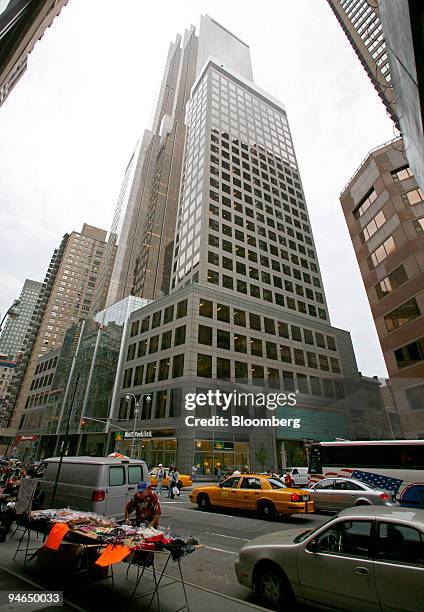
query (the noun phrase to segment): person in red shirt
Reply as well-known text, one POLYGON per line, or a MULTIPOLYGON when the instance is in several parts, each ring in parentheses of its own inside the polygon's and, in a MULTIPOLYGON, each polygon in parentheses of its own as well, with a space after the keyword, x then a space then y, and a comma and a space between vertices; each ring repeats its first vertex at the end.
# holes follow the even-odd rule
POLYGON ((128 503, 125 509, 125 519, 128 524, 129 522, 129 514, 135 511, 136 515, 136 524, 138 526, 146 522, 149 527, 157 527, 161 510, 158 498, 149 485, 143 481, 138 484, 138 488, 137 492, 128 503))

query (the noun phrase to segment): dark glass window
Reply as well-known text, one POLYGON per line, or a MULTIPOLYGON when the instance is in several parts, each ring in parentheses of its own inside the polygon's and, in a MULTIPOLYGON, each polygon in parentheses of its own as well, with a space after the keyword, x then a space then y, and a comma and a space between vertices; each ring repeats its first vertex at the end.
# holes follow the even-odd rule
POLYGON ((173 358, 172 373, 172 377, 174 378, 178 377, 183 376, 184 372, 184 354, 179 354, 181 355, 175 355, 173 358))
POLYGON ((204 317, 213 318, 213 302, 206 300, 201 300, 199 304, 199 315, 204 317))
POLYGON ((188 300, 186 299, 177 304, 177 310, 176 319, 181 318, 187 315, 187 310, 188 300))
POLYGON ((160 326, 161 322, 161 311, 158 311, 152 315, 152 329, 157 327, 160 326))
POLYGON ((171 347, 172 335, 172 330, 168 330, 168 331, 163 333, 162 335, 161 344, 161 350, 163 350, 167 349, 171 347))
POLYGON ((230 377, 230 360, 217 357, 217 378, 220 379, 229 379, 230 377))
POLYGON ((156 366, 156 362, 154 361, 147 364, 146 371, 145 384, 152 383, 155 381, 156 366))
POLYGON ((151 336, 149 343, 149 354, 151 354, 157 352, 158 348, 159 340, 159 335, 157 335, 152 337, 151 336))
POLYGON ((159 368, 158 379, 160 381, 168 379, 169 373, 170 360, 171 359, 168 358, 160 360, 159 364, 159 368))
POLYGON ((239 380, 247 380, 248 378, 248 368, 246 363, 242 362, 235 361, 235 375, 236 381, 239 380))
POLYGON ((164 315, 164 324, 166 324, 170 322, 172 322, 174 314, 174 305, 168 306, 170 307, 165 308, 164 315))
POLYGON ((198 342, 201 344, 212 346, 212 328, 206 326, 200 325, 199 324, 198 338, 198 342))
POLYGON ((143 333, 149 330, 149 325, 150 317, 146 317, 142 319, 141 324, 140 333, 143 333))
POLYGON ((230 323, 230 309, 228 306, 221 304, 217 303, 217 319, 220 321, 226 322, 230 323))
POLYGON ((198 354, 197 359, 197 376, 202 377, 212 378, 212 357, 209 355, 198 354))
POLYGON ((174 341, 174 346, 181 345, 185 343, 186 333, 186 325, 176 328, 175 332, 174 341))
POLYGON ((139 330, 139 320, 135 321, 133 321, 131 325, 130 336, 132 337, 138 334, 139 333, 138 328, 139 330))

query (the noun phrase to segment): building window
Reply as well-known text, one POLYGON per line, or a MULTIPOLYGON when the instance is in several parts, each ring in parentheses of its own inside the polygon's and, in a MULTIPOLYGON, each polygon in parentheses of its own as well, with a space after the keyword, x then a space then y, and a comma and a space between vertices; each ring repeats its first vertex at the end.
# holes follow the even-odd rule
POLYGON ((172 330, 168 330, 168 331, 163 333, 162 335, 161 344, 161 350, 165 350, 171 347, 172 337, 172 330))
POLYGON ((259 339, 253 338, 252 337, 250 341, 251 349, 251 354, 255 356, 259 356, 262 357, 263 355, 262 341, 259 339))
POLYGON ((424 195, 421 189, 417 187, 417 189, 412 190, 402 195, 402 198, 406 206, 412 206, 421 202, 424 200, 424 195))
POLYGON ((381 299, 399 287, 408 280, 404 267, 401 265, 394 270, 387 276, 375 286, 377 297, 381 299))
POLYGON ((184 354, 179 354, 181 355, 175 355, 173 358, 172 374, 172 378, 176 378, 184 375, 184 354))
POLYGON ((380 228, 385 223, 386 219, 383 211, 380 211, 365 227, 361 233, 360 231, 360 239, 363 244, 371 238, 380 228))
POLYGON ((228 306, 221 304, 217 303, 217 319, 220 321, 226 322, 230 323, 230 309, 228 306))
POLYGON ((159 312, 154 313, 152 317, 152 329, 157 327, 160 326, 161 322, 161 311, 157 311, 159 312))
POLYGON ((188 303, 187 299, 185 299, 177 304, 177 310, 176 319, 181 318, 187 315, 187 307, 188 303))
POLYGON ((142 384, 144 368, 144 365, 140 365, 135 368, 134 382, 134 386, 138 386, 142 384))
POLYGON ((130 336, 132 337, 138 334, 139 324, 139 320, 135 321, 133 321, 131 325, 130 336))
POLYGON ((424 234, 424 217, 421 218, 416 220, 414 220, 414 227, 417 234, 418 235, 424 234))
POLYGON ((142 319, 141 324, 140 333, 144 333, 144 332, 148 331, 149 327, 149 323, 150 317, 145 317, 147 318, 142 319))
POLYGON ((158 348, 159 340, 159 336, 157 335, 152 337, 151 336, 149 343, 149 354, 153 354, 153 353, 157 352, 158 348))
POLYGON ((208 378, 212 378, 212 358, 210 355, 198 354, 197 357, 197 376, 202 377, 208 378))
POLYGON ((217 332, 217 347, 223 349, 230 350, 230 332, 218 329, 217 332))
POLYGON ((254 314, 250 313, 249 316, 249 320, 250 328, 259 331, 261 331, 261 320, 259 315, 254 314))
POLYGON ((155 380, 156 367, 156 363, 155 361, 147 364, 146 371, 145 385, 146 384, 153 383, 155 380))
POLYGON ((234 314, 233 312, 234 321, 234 325, 236 325, 246 327, 246 313, 243 311, 236 308, 234 308, 234 314))
POLYGON ((397 364, 400 369, 409 366, 414 365, 424 360, 424 338, 415 341, 394 351, 395 356, 397 364))
POLYGON ((208 282, 212 283, 213 284, 219 285, 219 273, 211 270, 208 270, 208 276, 207 278, 208 282))
POLYGON ((213 318, 213 302, 206 300, 202 300, 199 304, 199 315, 204 317, 213 318))
POLYGON ((138 344, 137 359, 146 355, 147 345, 147 339, 143 339, 145 340, 141 340, 138 344))
MULTIPOLYGON (((135 358, 135 354, 137 343, 133 343, 129 345, 128 350, 127 357, 127 361, 133 360, 135 358)), ((37 373, 36 371, 35 373, 37 373)))
POLYGON ((159 365, 158 381, 166 380, 168 379, 169 373, 169 368, 170 362, 169 358, 165 359, 160 360, 159 365))
POLYGON ((417 303, 415 298, 414 298, 406 302, 391 312, 385 315, 384 318, 386 325, 388 331, 390 332, 403 325, 413 320, 421 314, 417 303))
POLYGON ((409 166, 406 166, 390 172, 392 176, 394 181, 402 181, 407 179, 408 178, 413 176, 413 174, 409 166))
POLYGON ((162 390, 157 392, 156 397, 156 405, 155 418, 165 418, 166 414, 166 409, 167 395, 168 391, 166 390, 162 390))
POLYGON ((367 259, 370 270, 371 270, 375 267, 390 255, 396 248, 394 240, 392 236, 388 237, 384 243, 379 246, 367 259))
POLYGON ((364 214, 377 198, 377 195, 373 187, 360 202, 354 210, 353 212, 358 218, 364 214))
POLYGON ((212 346, 212 328, 206 326, 200 325, 199 324, 198 337, 198 342, 201 344, 212 346))
POLYGON ((246 381, 248 378, 248 368, 246 363, 242 362, 235 361, 235 377, 236 381, 241 380, 246 381))
POLYGON ((165 307, 164 316, 164 324, 166 324, 173 321, 174 311, 174 305, 172 305, 166 308, 165 307))
POLYGON ((126 369, 124 373, 123 385, 122 386, 123 388, 127 388, 131 386, 131 381, 133 369, 131 368, 127 369, 126 369))
POLYGON ((252 376, 252 383, 255 385, 264 386, 264 367, 256 364, 253 364, 251 368, 252 376))
POLYGON ((230 366, 230 360, 217 357, 217 378, 220 379, 228 379, 231 377, 230 366))

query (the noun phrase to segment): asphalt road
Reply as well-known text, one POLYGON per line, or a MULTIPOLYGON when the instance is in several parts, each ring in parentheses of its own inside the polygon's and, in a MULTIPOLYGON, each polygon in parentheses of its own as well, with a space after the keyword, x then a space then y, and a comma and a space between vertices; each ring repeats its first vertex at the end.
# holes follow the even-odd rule
MULTIPOLYGON (((254 593, 237 582, 234 569, 234 563, 240 549, 244 543, 260 535, 296 528, 301 530, 315 527, 328 520, 328 516, 312 514, 295 516, 268 521, 257 518, 255 514, 250 514, 222 509, 205 512, 197 509, 197 506, 191 503, 188 498, 189 492, 183 489, 180 498, 174 500, 166 499, 165 495, 161 496, 162 515, 160 524, 163 529, 170 526, 172 534, 184 537, 192 535, 201 543, 205 545, 204 549, 198 551, 184 560, 184 576, 188 581, 214 591, 228 595, 242 601, 260 604, 254 593)), ((171 565, 169 573, 173 573, 171 565)))

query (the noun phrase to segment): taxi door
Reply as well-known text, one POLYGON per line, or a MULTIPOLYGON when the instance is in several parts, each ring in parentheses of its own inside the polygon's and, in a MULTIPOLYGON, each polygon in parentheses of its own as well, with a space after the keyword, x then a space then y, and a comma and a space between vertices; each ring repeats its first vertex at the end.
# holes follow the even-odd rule
POLYGON ((244 510, 251 510, 255 511, 257 508, 257 504, 258 498, 262 495, 261 480, 256 477, 243 477, 237 494, 237 507, 244 510))
POLYGON ((236 502, 237 492, 238 491, 237 487, 240 477, 231 477, 220 483, 219 488, 216 494, 212 500, 212 504, 215 504, 223 507, 236 508, 237 506, 236 502))

